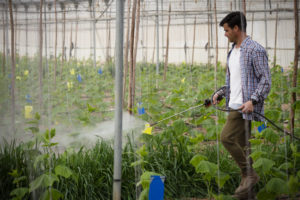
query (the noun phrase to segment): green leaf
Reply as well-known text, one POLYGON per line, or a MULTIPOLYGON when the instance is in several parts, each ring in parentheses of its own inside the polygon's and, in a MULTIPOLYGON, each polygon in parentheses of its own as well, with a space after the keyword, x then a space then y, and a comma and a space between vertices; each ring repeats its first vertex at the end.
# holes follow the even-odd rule
POLYGON ((143 189, 145 189, 149 188, 151 180, 151 176, 155 175, 160 176, 161 176, 160 174, 153 172, 146 171, 141 175, 141 179, 140 183, 137 184, 142 184, 143 189))
POLYGON ((68 167, 64 165, 57 165, 55 168, 55 174, 58 175, 62 176, 66 178, 68 178, 73 174, 72 170, 68 167))
POLYGON ((252 146, 253 145, 259 145, 263 142, 262 141, 261 139, 249 139, 249 140, 252 146))
POLYGON ((271 129, 266 129, 265 132, 265 136, 266 140, 270 142, 275 145, 276 144, 277 144, 280 138, 278 134, 277 134, 271 129))
MULTIPOLYGON (((51 197, 52 200, 56 200, 63 199, 64 195, 59 191, 57 189, 51 188, 51 197)), ((50 193, 49 191, 50 189, 48 189, 42 194, 41 199, 42 200, 50 200, 50 193)))
POLYGON ((18 170, 17 169, 13 169, 12 172, 7 173, 15 178, 19 176, 18 170))
POLYGON ((29 192, 31 192, 35 190, 40 187, 47 187, 52 186, 55 181, 59 181, 59 180, 56 175, 52 174, 51 175, 47 174, 43 174, 30 183, 30 187, 29 192))
POLYGON ((37 169, 40 163, 45 162, 43 161, 49 158, 49 155, 47 154, 41 154, 43 155, 38 155, 35 159, 34 164, 34 168, 37 169))
POLYGON ((269 159, 265 158, 259 158, 255 163, 254 161, 253 167, 256 169, 261 169, 263 173, 265 173, 269 172, 272 167, 275 163, 275 162, 269 159))
POLYGON ((266 190, 267 192, 271 192, 277 194, 286 194, 288 193, 288 189, 287 185, 285 181, 279 178, 272 178, 266 185, 266 190))
POLYGON ((141 193, 139 197, 139 200, 148 200, 149 192, 149 188, 145 189, 141 192, 141 193))
POLYGON ((299 172, 298 170, 297 175, 300 179, 300 171, 299 172))
POLYGON ((19 198, 20 200, 23 199, 23 198, 25 195, 26 194, 29 192, 29 189, 24 187, 20 187, 22 188, 17 188, 13 190, 10 192, 10 196, 16 196, 18 200, 19 198))
POLYGON ((225 173, 220 171, 219 175, 218 177, 218 173, 216 173, 216 177, 215 178, 217 183, 220 188, 222 188, 226 182, 226 181, 230 179, 230 176, 229 175, 225 173))
POLYGON ((298 192, 300 189, 300 184, 298 180, 298 179, 297 175, 296 177, 292 175, 289 177, 288 185, 288 189, 290 194, 294 194, 298 193, 298 192))
POLYGON ((261 155, 266 155, 266 152, 260 151, 256 151, 252 153, 251 152, 250 157, 255 161, 259 158, 263 156, 261 155))
POLYGON ((217 165, 214 163, 208 161, 202 160, 197 166, 196 171, 197 173, 201 173, 210 175, 211 176, 215 176, 216 172, 218 169, 217 165))
POLYGON ((20 176, 22 177, 18 177, 14 179, 13 183, 16 184, 21 182, 27 179, 27 177, 25 176, 20 176))
POLYGON ((265 187, 259 191, 257 195, 258 200, 272 200, 276 199, 276 194, 274 193, 267 192, 265 187))
POLYGON ((191 163, 196 169, 197 167, 202 160, 207 160, 207 157, 199 154, 195 155, 190 161, 190 165, 191 163))
POLYGON ((183 120, 179 119, 180 120, 176 120, 173 124, 173 127, 176 135, 179 135, 185 132, 186 130, 187 132, 187 128, 183 120))
POLYGON ((288 163, 284 163, 279 166, 279 169, 284 170, 290 169, 293 168, 293 164, 290 162, 286 162, 288 163))
POLYGON ((138 149, 140 150, 137 150, 137 153, 142 157, 144 157, 148 155, 148 153, 146 149, 146 145, 144 144, 143 146, 138 149))

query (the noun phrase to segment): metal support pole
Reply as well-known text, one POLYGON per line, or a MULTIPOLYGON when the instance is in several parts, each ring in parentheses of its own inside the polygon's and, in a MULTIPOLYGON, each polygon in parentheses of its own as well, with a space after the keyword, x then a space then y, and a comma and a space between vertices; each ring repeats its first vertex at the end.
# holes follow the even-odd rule
POLYGON ((123 84, 123 40, 124 24, 123 26, 124 14, 124 0, 116 0, 116 29, 115 64, 116 73, 115 78, 115 107, 116 105, 115 112, 115 128, 114 151, 114 173, 113 177, 114 181, 113 186, 113 200, 121 200, 121 177, 122 155, 122 100, 123 92, 122 94, 123 84))
POLYGON ((92 1, 92 6, 93 4, 92 8, 93 22, 93 54, 94 64, 94 68, 96 68, 96 39, 95 37, 96 27, 95 14, 94 1, 92 1))
POLYGON ((267 16, 266 15, 267 13, 266 8, 267 10, 266 5, 266 0, 264 0, 264 11, 265 9, 264 14, 265 29, 265 48, 268 55, 268 43, 267 28, 267 16))
MULTIPOLYGON (((157 39, 156 37, 157 41, 156 39, 157 45, 156 44, 157 55, 156 70, 156 74, 158 77, 159 71, 159 20, 158 5, 158 0, 156 0, 156 15, 157 13, 156 18, 156 33, 157 39)), ((156 78, 156 89, 158 86, 158 81, 156 78)))

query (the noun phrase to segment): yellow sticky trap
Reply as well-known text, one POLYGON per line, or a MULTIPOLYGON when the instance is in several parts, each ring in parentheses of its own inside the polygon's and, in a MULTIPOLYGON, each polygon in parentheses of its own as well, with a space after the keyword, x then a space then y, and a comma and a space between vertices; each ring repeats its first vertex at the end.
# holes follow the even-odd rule
POLYGON ((152 128, 148 122, 146 125, 145 123, 145 128, 143 132, 143 133, 147 134, 152 135, 152 128))
POLYGON ((25 106, 25 119, 29 119, 33 118, 32 113, 33 107, 31 106, 25 106))
POLYGON ((27 76, 29 73, 29 71, 27 70, 24 71, 24 76, 27 76))
POLYGON ((21 77, 20 76, 16 76, 16 80, 21 80, 21 77))
POLYGON ((181 81, 183 84, 185 82, 185 78, 184 77, 181 81))
POLYGON ((71 69, 70 72, 71 75, 75 75, 75 70, 73 69, 71 69))
POLYGON ((67 86, 68 90, 72 89, 73 87, 73 82, 67 82, 67 86))

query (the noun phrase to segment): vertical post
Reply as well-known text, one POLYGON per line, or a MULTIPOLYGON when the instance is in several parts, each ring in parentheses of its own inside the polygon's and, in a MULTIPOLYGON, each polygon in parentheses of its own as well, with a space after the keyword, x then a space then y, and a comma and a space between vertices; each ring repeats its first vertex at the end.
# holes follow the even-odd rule
POLYGON ((25 16, 25 32, 26 30, 25 37, 25 44, 26 42, 25 47, 26 48, 25 51, 26 54, 24 55, 28 56, 28 5, 25 5, 25 13, 26 11, 25 16))
POLYGON ((133 81, 134 77, 133 78, 134 71, 133 65, 134 59, 134 40, 135 22, 136 8, 136 4, 137 0, 134 0, 133 3, 132 13, 131 26, 130 46, 130 57, 129 74, 129 85, 128 102, 128 109, 130 114, 132 114, 133 110, 134 100, 134 92, 135 88, 133 84, 135 82, 133 81))
POLYGON ((217 88, 217 76, 218 60, 218 26, 217 17, 216 4, 216 0, 214 2, 214 7, 215 23, 215 31, 216 37, 215 35, 216 39, 216 47, 215 52, 216 50, 215 63, 215 72, 214 77, 215 75, 214 79, 215 77, 215 91, 217 88))
POLYGON ((76 15, 76 22, 75 35, 74 50, 74 56, 77 62, 77 40, 78 26, 78 20, 79 22, 78 15, 78 2, 75 3, 76 15))
POLYGON ((243 0, 243 10, 245 17, 246 15, 246 0, 243 0))
POLYGON ((18 17, 17 12, 18 14, 18 8, 16 4, 13 4, 13 7, 15 11, 14 22, 14 27, 15 25, 14 32, 15 30, 14 38, 15 36, 14 40, 15 52, 14 51, 15 55, 16 57, 17 55, 17 39, 20 39, 18 38, 17 37, 17 26, 18 20, 17 15, 18 17))
POLYGON ((207 23, 208 29, 208 41, 207 45, 208 57, 208 65, 209 67, 211 63, 210 62, 210 56, 211 58, 210 51, 210 34, 211 36, 210 29, 211 31, 210 26, 210 11, 211 13, 210 8, 210 0, 207 0, 208 14, 208 25, 207 23))
POLYGON ((62 58, 61 69, 60 76, 62 80, 63 66, 64 68, 65 54, 65 17, 66 19, 65 10, 65 6, 62 2, 61 5, 61 6, 63 21, 62 26, 63 30, 62 35, 63 33, 62 38, 62 58))
POLYGON ((56 79, 57 63, 57 28, 58 30, 57 25, 57 8, 56 10, 57 5, 56 1, 58 0, 54 0, 54 4, 55 16, 55 37, 54 52, 54 90, 56 87, 56 79))
POLYGON ((12 4, 12 0, 9 0, 9 8, 10 18, 11 36, 11 60, 12 66, 11 64, 12 69, 11 76, 11 96, 12 102, 11 107, 12 111, 11 115, 12 125, 12 132, 15 133, 15 58, 14 33, 14 24, 13 15, 12 4))
POLYGON ((277 3, 276 17, 275 26, 275 39, 274 50, 274 54, 273 67, 277 66, 276 65, 276 58, 277 44, 277 33, 278 29, 277 31, 278 23, 278 14, 279 4, 277 3))
POLYGON ((168 21, 167 32, 167 36, 166 51, 166 56, 164 66, 164 76, 163 80, 165 81, 166 80, 166 76, 168 64, 169 47, 169 35, 170 19, 171 9, 171 5, 169 2, 169 12, 168 21))
POLYGON ((157 36, 156 41, 156 48, 157 56, 156 60, 157 58, 156 63, 156 76, 157 74, 156 81, 156 88, 158 88, 158 83, 159 67, 159 20, 158 5, 158 0, 156 0, 156 38, 157 36))
POLYGON ((123 63, 123 35, 124 29, 123 25, 124 7, 124 0, 116 0, 116 34, 115 59, 116 57, 115 66, 116 71, 115 80, 115 107, 116 105, 115 114, 115 129, 114 152, 114 174, 113 179, 114 177, 113 190, 113 200, 121 200, 121 177, 122 155, 122 87, 123 81, 122 83, 123 63))
POLYGON ((96 33, 96 27, 95 12, 95 8, 94 1, 92 1, 92 3, 93 7, 92 5, 93 10, 92 8, 93 20, 92 18, 93 22, 93 60, 94 68, 96 68, 96 35, 95 37, 96 33))
POLYGON ((42 84, 43 78, 43 62, 42 58, 43 46, 43 35, 42 20, 43 20, 42 16, 43 0, 40 0, 40 4, 39 17, 40 17, 39 24, 39 111, 42 112, 43 96, 43 82, 42 84))
POLYGON ((161 42, 162 46, 162 62, 164 62, 164 27, 163 18, 164 14, 163 9, 163 0, 161 0, 161 21, 162 23, 161 24, 162 38, 161 42))
MULTIPOLYGON (((294 59, 293 74, 292 87, 297 87, 298 62, 299 50, 299 27, 298 8, 298 0, 294 0, 294 11, 295 29, 295 46, 294 59)), ((291 100, 290 119, 290 131, 293 135, 294 134, 295 120, 295 109, 293 106, 296 101, 297 95, 296 97, 296 92, 292 92, 291 96, 291 100)))
POLYGON ((252 25, 251 30, 251 38, 253 39, 254 23, 254 11, 252 14, 252 22, 251 27, 252 25))
POLYGON ((267 17, 266 13, 267 15, 266 6, 266 0, 264 0, 264 15, 265 29, 265 48, 268 55, 268 43, 267 28, 267 17))
POLYGON ((185 4, 185 0, 183 0, 183 4, 184 16, 183 15, 184 19, 184 45, 185 59, 185 63, 187 63, 187 50, 186 35, 186 16, 185 12, 186 12, 185 4))
POLYGON ((135 35, 134 44, 133 61, 133 66, 132 64, 133 70, 132 69, 133 75, 132 73, 133 80, 133 89, 132 93, 133 99, 132 99, 134 104, 135 92, 135 79, 136 65, 136 61, 138 45, 139 37, 139 32, 140 16, 140 0, 137 0, 137 10, 136 23, 135 30, 136 28, 135 35))
POLYGON ((4 13, 6 9, 6 7, 4 4, 3 9, 4 11, 2 12, 3 28, 3 51, 2 66, 2 73, 3 77, 5 76, 5 72, 6 56, 5 52, 6 50, 6 45, 5 47, 6 41, 6 36, 5 31, 6 27, 5 22, 5 18, 4 13))
POLYGON ((193 40, 192 55, 192 66, 194 63, 194 53, 195 43, 195 39, 196 25, 196 18, 195 16, 194 23, 194 27, 193 36, 193 40))
MULTIPOLYGON (((125 97, 126 89, 126 82, 128 71, 128 54, 129 48, 128 50, 129 44, 129 38, 130 22, 130 14, 131 4, 131 0, 128 0, 127 11, 127 27, 125 39, 126 39, 125 46, 124 51, 125 49, 124 62, 125 62, 124 65, 123 83, 123 93, 124 97, 125 97)), ((123 99, 123 104, 124 106, 124 102, 125 98, 124 98, 123 99)))
POLYGON ((45 57, 46 61, 45 59, 46 63, 45 61, 46 66, 44 67, 46 67, 46 71, 47 73, 49 72, 48 69, 48 63, 47 54, 48 56, 47 47, 47 24, 46 9, 46 4, 44 7, 44 21, 45 21, 44 25, 45 41, 45 57))

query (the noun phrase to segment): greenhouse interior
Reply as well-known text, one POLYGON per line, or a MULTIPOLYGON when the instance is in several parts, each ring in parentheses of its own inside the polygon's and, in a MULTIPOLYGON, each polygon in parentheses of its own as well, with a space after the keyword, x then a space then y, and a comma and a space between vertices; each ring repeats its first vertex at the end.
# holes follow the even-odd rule
POLYGON ((0 0, 0 138, 0 199, 99 200, 134 200, 247 200, 267 200, 300 199, 300 76, 298 70, 300 54, 299 25, 299 0, 0 0))

